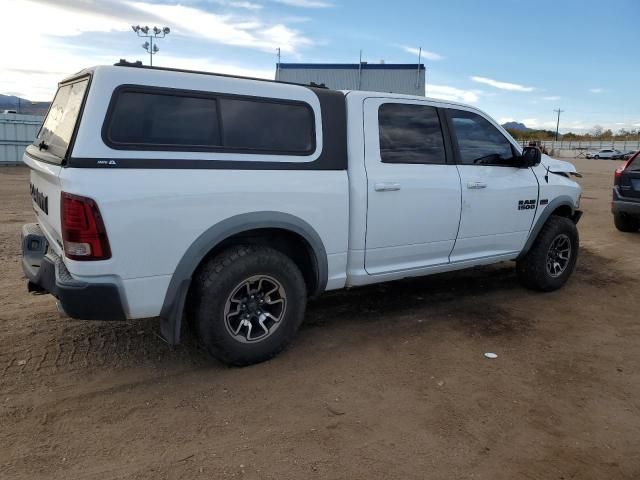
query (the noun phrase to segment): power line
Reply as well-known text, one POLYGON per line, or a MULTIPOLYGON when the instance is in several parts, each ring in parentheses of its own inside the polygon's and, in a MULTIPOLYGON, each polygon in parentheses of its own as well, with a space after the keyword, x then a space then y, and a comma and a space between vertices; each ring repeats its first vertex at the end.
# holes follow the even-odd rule
POLYGON ((558 140, 559 126, 560 114, 564 112, 564 110, 561 110, 559 107, 558 109, 553 111, 556 113, 557 113, 557 124, 556 129, 555 138, 556 142, 558 140))

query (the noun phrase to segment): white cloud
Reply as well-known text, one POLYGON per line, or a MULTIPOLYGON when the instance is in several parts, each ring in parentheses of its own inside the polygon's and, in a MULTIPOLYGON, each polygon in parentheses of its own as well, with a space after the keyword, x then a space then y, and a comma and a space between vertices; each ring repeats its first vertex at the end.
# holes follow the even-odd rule
POLYGON ((334 6, 331 3, 319 0, 273 0, 275 2, 290 6, 305 8, 327 8, 334 6))
POLYGON ((509 117, 501 117, 498 119, 498 123, 502 125, 502 124, 510 122, 514 122, 515 121, 513 118, 509 117))
POLYGON ((255 3, 248 1, 232 1, 227 4, 230 6, 238 8, 242 8, 250 10, 259 10, 263 8, 263 5, 256 3, 255 3))
POLYGON ((588 91, 591 93, 597 94, 600 93, 604 92, 604 89, 600 88, 590 88, 588 91))
MULTIPOLYGON (((423 49, 421 52, 421 57, 425 59, 435 61, 444 59, 444 57, 440 54, 423 49)), ((420 52, 419 48, 412 47, 408 46, 400 45, 399 47, 418 58, 420 52)))
MULTIPOLYGON (((221 6, 235 8, 245 9, 254 11, 263 9, 263 5, 259 3, 255 3, 251 1, 243 0, 208 0, 210 3, 214 3, 221 6)), ((186 3, 185 1, 181 2, 176 0, 176 3, 186 3)))
POLYGON ((518 84, 507 82, 499 81, 492 79, 484 77, 476 76, 472 76, 471 79, 475 82, 485 84, 493 87, 498 89, 510 91, 525 92, 530 92, 536 89, 533 87, 525 86, 518 84))
MULTIPOLYGON (((0 38, 9 39, 5 44, 11 44, 17 38, 23 39, 30 36, 52 36, 63 37, 76 36, 86 32, 99 32, 128 31, 132 22, 141 17, 146 21, 169 25, 172 29, 172 33, 192 37, 200 37, 220 44, 244 47, 271 52, 280 47, 283 53, 295 53, 304 47, 312 45, 313 41, 283 23, 266 23, 257 18, 249 18, 228 14, 219 14, 180 4, 154 4, 143 1, 116 0, 99 2, 79 2, 75 0, 13 0, 9 7, 3 7, 3 14, 8 18, 29 18, 29 35, 25 35, 23 26, 17 22, 6 22, 0 32, 0 38)), ((233 5, 255 10, 262 6, 245 0, 232 1, 219 0, 227 5, 233 5)))
POLYGON ((173 68, 178 68, 234 75, 268 79, 273 80, 275 75, 275 68, 263 69, 252 68, 235 64, 212 62, 208 58, 194 57, 179 57, 168 55, 164 55, 157 57, 154 61, 154 65, 163 66, 169 66, 173 68))
MULTIPOLYGON (((92 42, 78 42, 75 37, 92 32, 117 32, 120 40, 126 31, 131 35, 131 22, 143 21, 172 27, 171 36, 200 37, 200 43, 206 46, 208 42, 245 47, 274 54, 276 46, 289 55, 296 55, 298 50, 313 43, 299 32, 281 23, 269 23, 253 17, 214 14, 199 9, 177 5, 153 5, 149 3, 118 0, 98 2, 79 2, 75 0, 14 0, 7 2, 1 0, 3 18, 29 18, 29 32, 25 34, 23 22, 5 22, 0 30, 0 44, 4 45, 0 67, 0 93, 12 91, 32 100, 51 100, 58 82, 63 78, 88 66, 100 64, 111 64, 123 55, 120 50, 94 48, 92 42)), ((273 78, 273 71, 264 71, 230 65, 203 65, 202 59, 176 58, 174 64, 168 63, 170 51, 167 47, 154 59, 156 64, 273 78)), ((131 38, 132 44, 140 43, 131 38)))
POLYGON ((267 25, 256 19, 250 20, 235 18, 229 15, 221 15, 182 5, 157 5, 140 2, 130 2, 129 4, 142 12, 156 15, 174 26, 175 33, 190 36, 199 36, 214 42, 227 45, 246 47, 264 51, 272 52, 279 47, 283 53, 294 53, 302 47, 310 46, 314 43, 309 39, 301 35, 299 31, 290 28, 283 24, 267 25))
POLYGON ((551 101, 555 100, 559 100, 562 98, 559 96, 546 96, 541 98, 544 100, 551 101))
POLYGON ((440 99, 449 101, 467 103, 475 103, 479 100, 480 92, 473 90, 465 90, 450 86, 442 85, 427 84, 426 89, 426 96, 428 97, 440 99))

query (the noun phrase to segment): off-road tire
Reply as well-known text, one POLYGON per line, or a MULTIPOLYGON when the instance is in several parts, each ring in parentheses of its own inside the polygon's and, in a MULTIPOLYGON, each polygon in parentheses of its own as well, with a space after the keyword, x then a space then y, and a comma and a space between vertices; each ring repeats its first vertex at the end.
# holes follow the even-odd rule
POLYGON ((304 318, 307 296, 304 278, 296 264, 287 256, 275 249, 263 246, 242 245, 228 248, 207 261, 199 270, 194 278, 190 312, 192 324, 195 328, 200 344, 215 358, 226 364, 236 366, 244 366, 261 362, 270 359, 282 351, 292 340, 304 318), (258 275, 267 275, 277 280, 286 294, 286 308, 277 328, 268 337, 253 343, 242 343, 229 332, 225 318, 225 306, 235 288, 246 279, 258 275))
POLYGON ((640 220, 639 218, 619 213, 614 213, 614 222, 615 226, 619 231, 624 232, 637 232, 640 228, 640 220))
POLYGON ((516 269, 518 278, 522 285, 530 289, 548 292, 558 289, 563 286, 571 275, 577 262, 579 247, 579 235, 575 223, 569 218, 552 215, 545 223, 527 254, 516 262, 516 269), (547 256, 553 241, 561 235, 566 235, 571 245, 571 250, 568 263, 562 273, 554 278, 547 269, 547 256))

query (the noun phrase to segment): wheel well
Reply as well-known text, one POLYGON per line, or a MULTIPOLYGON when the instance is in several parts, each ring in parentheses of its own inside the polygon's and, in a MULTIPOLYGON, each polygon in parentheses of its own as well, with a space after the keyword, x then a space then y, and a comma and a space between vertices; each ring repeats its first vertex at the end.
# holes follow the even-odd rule
POLYGON ((574 212, 573 212, 572 208, 568 205, 561 205, 553 211, 551 215, 562 216, 560 217, 572 218, 574 212))
POLYGON ((205 257, 200 264, 231 246, 240 244, 261 245, 273 248, 288 256, 298 267, 303 275, 308 293, 313 294, 319 288, 318 266, 316 256, 311 246, 305 238, 294 232, 281 228, 259 228, 242 232, 228 237, 213 248, 205 257))

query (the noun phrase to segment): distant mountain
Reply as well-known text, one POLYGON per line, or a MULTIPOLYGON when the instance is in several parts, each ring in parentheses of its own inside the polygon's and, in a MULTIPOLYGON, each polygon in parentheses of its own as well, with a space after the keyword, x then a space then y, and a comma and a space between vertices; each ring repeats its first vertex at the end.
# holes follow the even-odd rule
POLYGON ((522 123, 513 121, 512 121, 502 124, 502 128, 521 131, 527 131, 531 130, 530 128, 526 127, 526 125, 522 123))
POLYGON ((23 114, 37 115, 44 116, 49 108, 50 102, 33 102, 27 99, 17 97, 17 96, 0 95, 0 112, 7 110, 16 110, 18 113, 23 114))

